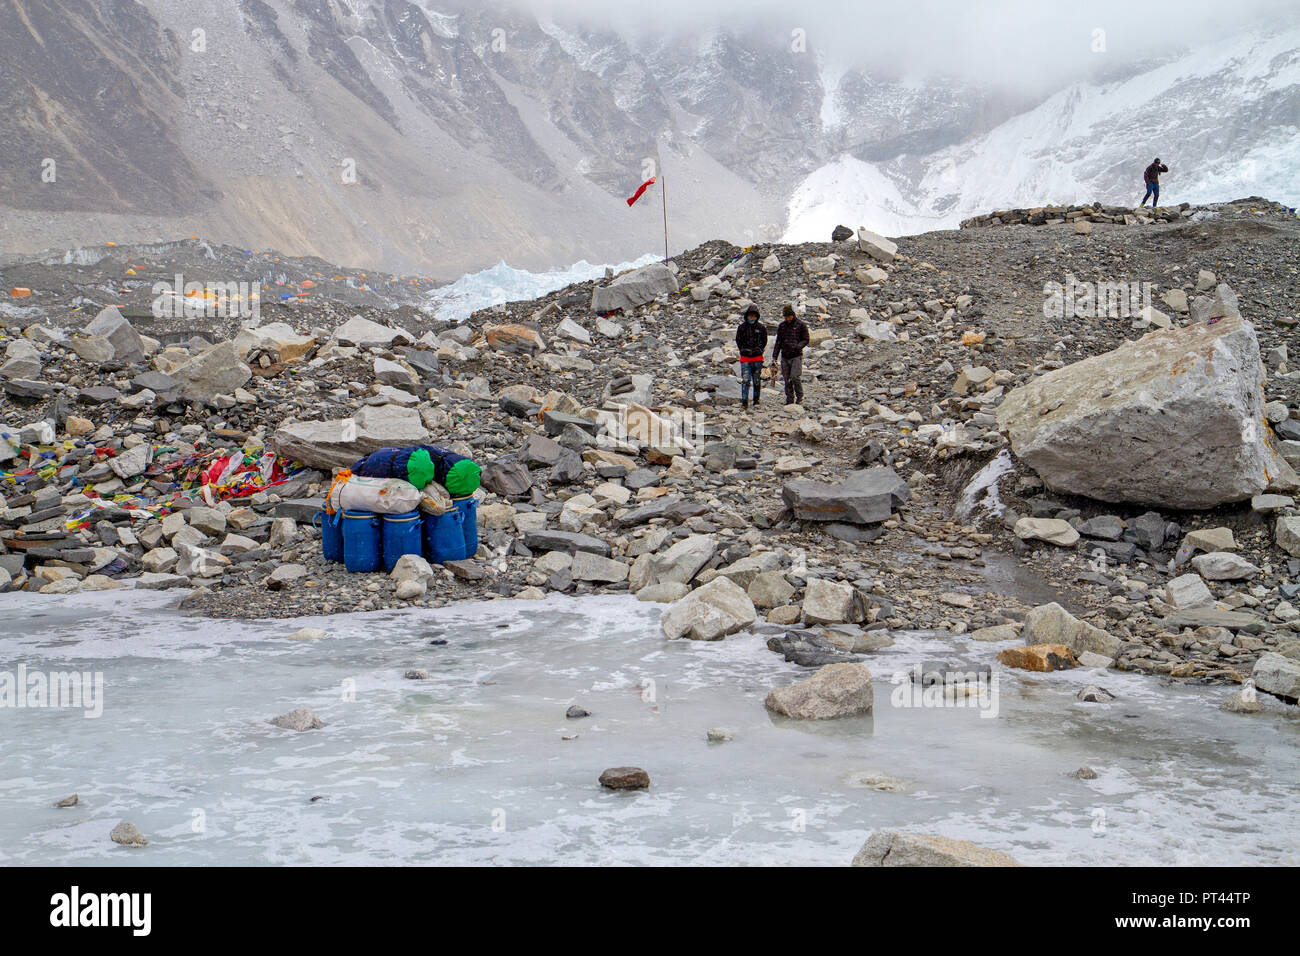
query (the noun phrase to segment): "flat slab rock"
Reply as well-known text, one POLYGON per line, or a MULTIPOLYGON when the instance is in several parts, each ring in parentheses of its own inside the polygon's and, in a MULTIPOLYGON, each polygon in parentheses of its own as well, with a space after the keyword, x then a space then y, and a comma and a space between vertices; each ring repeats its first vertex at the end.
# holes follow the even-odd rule
POLYGON ((881 867, 982 866, 1013 867, 1022 865, 1008 854, 986 848, 970 842, 937 835, 908 833, 892 830, 880 830, 873 833, 854 857, 852 865, 856 867, 881 867))
POLYGON ((797 479, 786 482, 782 490, 783 500, 797 519, 862 525, 880 523, 890 518, 894 509, 910 499, 910 490, 904 480, 888 467, 881 466, 852 472, 840 483, 830 483, 804 479, 797 479))
POLYGON ((1249 633, 1257 633, 1263 630, 1263 622, 1257 617, 1246 612, 1222 610, 1211 607, 1179 609, 1161 620, 1166 629, 1179 630, 1185 627, 1221 627, 1234 631, 1245 631, 1249 633))

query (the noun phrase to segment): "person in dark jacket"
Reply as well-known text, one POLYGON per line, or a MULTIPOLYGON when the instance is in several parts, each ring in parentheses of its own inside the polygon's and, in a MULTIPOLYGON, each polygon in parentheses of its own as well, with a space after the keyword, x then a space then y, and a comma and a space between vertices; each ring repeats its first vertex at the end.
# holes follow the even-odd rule
POLYGON ((1146 169, 1144 173, 1144 179, 1146 186, 1146 192, 1138 208, 1145 206, 1147 199, 1151 197, 1153 210, 1158 206, 1159 190, 1159 175, 1163 172, 1168 172, 1168 167, 1157 158, 1146 169))
POLYGON ((352 474, 363 477, 396 478, 408 481, 417 488, 422 488, 432 480, 443 486, 454 497, 462 497, 473 493, 480 484, 480 468, 476 463, 447 449, 429 444, 403 447, 391 446, 379 449, 360 459, 351 467, 352 474))
POLYGON ((772 354, 774 378, 778 363, 785 386, 786 404, 803 403, 803 394, 801 380, 802 354, 810 341, 810 333, 807 325, 795 315, 794 307, 787 303, 783 308, 783 318, 777 329, 772 354))
POLYGON ((758 307, 751 305, 747 308, 736 334, 736 341, 739 351, 741 367, 741 389, 742 407, 749 408, 749 392, 752 385, 754 407, 758 407, 761 387, 761 376, 768 335, 767 328, 761 323, 758 307))

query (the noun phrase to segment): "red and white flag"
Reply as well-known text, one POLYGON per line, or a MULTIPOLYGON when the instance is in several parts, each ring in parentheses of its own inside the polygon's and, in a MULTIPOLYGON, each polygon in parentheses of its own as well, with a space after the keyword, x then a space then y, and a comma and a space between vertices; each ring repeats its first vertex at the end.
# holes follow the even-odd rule
POLYGON ((644 193, 649 186, 653 185, 656 181, 656 177, 652 177, 641 184, 632 196, 626 200, 630 208, 644 193))

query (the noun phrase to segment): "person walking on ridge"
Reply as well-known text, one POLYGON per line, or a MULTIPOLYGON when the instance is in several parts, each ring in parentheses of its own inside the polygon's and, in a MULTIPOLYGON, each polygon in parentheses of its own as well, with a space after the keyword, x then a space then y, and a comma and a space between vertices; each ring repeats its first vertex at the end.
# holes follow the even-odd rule
POLYGON ((1159 175, 1163 172, 1169 172, 1168 167, 1157 157, 1146 169, 1144 173, 1144 179, 1146 186, 1146 192, 1138 208, 1144 207, 1148 198, 1152 198, 1152 210, 1157 209, 1159 196, 1159 175))

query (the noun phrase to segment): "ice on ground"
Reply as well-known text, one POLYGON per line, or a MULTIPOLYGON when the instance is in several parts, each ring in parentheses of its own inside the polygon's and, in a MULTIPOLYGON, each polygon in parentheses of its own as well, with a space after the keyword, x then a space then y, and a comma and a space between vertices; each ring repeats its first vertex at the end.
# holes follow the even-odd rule
POLYGON ((610 267, 592 264, 583 260, 567 268, 538 273, 515 269, 502 261, 488 269, 463 276, 454 282, 430 293, 425 309, 439 318, 455 321, 466 319, 477 310, 508 302, 534 299, 569 285, 603 277, 607 268, 613 268, 615 273, 660 261, 661 256, 647 254, 635 260, 610 267))
POLYGON ((876 680, 874 716, 813 724, 774 719, 762 705, 767 692, 810 674, 767 650, 764 635, 736 635, 718 643, 667 642, 657 627, 662 608, 619 596, 513 601, 275 621, 196 620, 168 608, 173 594, 0 595, 0 679, 18 669, 103 674, 103 716, 91 720, 75 707, 0 708, 0 863, 148 865, 365 864, 847 864, 872 830, 890 826, 972 840, 1034 864, 1297 864, 1300 828, 1293 811, 1293 785, 1300 773, 1292 723, 1275 700, 1262 715, 1232 715, 1216 709, 1232 689, 1170 686, 1143 675, 1091 669, 1035 675, 1001 669, 979 707, 929 706, 911 694, 908 673, 924 661, 941 660, 963 669, 993 660, 994 648, 941 632, 899 633, 895 646, 865 658, 876 680), (645 767, 653 782, 646 792, 610 792, 596 783, 601 770, 622 764, 645 767), (300 733, 277 729, 268 719, 299 707, 311 708, 326 726, 300 733), (107 834, 123 818, 137 824, 151 842, 141 851, 116 846, 107 834), (1081 704, 1073 696, 1086 683, 1101 683, 1119 698, 1106 706, 1081 704), (902 788, 886 793, 854 784, 865 774, 898 779, 902 788), (735 739, 719 745, 706 740, 709 727, 728 727, 735 739), (318 640, 285 639, 304 625, 326 630, 318 640), (1094 781, 1067 776, 1084 763, 1098 771, 1094 781), (591 711, 586 719, 565 719, 571 703, 591 711), (76 792, 81 804, 58 810, 54 802, 76 792), (404 678, 413 667, 428 671, 428 681, 404 678))

